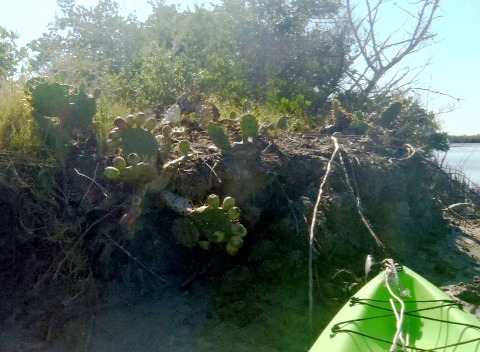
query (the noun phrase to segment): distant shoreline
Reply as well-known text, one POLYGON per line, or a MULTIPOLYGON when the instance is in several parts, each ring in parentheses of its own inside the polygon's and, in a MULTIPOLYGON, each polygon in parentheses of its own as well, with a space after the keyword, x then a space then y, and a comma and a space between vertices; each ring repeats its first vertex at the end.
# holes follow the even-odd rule
POLYGON ((480 134, 475 134, 477 135, 448 135, 448 139, 450 143, 480 143, 480 134))

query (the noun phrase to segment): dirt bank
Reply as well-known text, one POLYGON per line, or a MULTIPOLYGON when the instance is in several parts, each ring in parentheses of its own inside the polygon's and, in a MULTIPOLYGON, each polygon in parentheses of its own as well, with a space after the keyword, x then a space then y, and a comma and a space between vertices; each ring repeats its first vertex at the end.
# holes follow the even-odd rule
POLYGON ((128 207, 130 197, 139 189, 115 184, 95 175, 110 162, 96 154, 77 149, 60 169, 57 164, 32 166, 30 160, 11 162, 11 156, 4 156, 5 172, 3 176, 1 207, 12 215, 1 220, 2 244, 0 255, 2 266, 2 295, 0 349, 8 351, 185 351, 306 351, 323 327, 347 298, 362 284, 365 255, 372 254, 378 259, 392 257, 473 304, 480 302, 477 277, 480 269, 480 235, 475 221, 457 217, 445 212, 445 205, 464 201, 467 191, 449 179, 416 151, 383 145, 368 137, 338 136, 340 152, 332 162, 332 172, 326 181, 315 228, 314 287, 314 308, 312 325, 309 320, 308 302, 308 236, 312 213, 322 179, 334 149, 332 137, 318 134, 272 138, 265 134, 227 154, 213 148, 204 130, 189 135, 196 156, 183 165, 170 179, 166 188, 200 206, 210 193, 234 197, 242 211, 241 220, 248 231, 243 246, 234 257, 218 246, 206 251, 196 246, 186 246, 186 239, 173 234, 179 215, 161 202, 157 191, 146 192, 141 215, 128 232, 118 224, 128 207), (46 189, 41 177, 57 186, 46 189))

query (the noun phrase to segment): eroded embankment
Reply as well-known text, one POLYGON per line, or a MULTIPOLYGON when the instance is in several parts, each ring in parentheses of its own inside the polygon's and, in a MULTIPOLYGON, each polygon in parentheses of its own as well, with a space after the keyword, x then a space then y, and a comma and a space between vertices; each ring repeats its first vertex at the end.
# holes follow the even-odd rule
POLYGON ((457 202, 463 195, 451 186, 446 176, 412 150, 393 150, 374 143, 366 137, 339 137, 340 154, 332 162, 332 172, 326 181, 315 226, 313 273, 313 326, 309 324, 309 301, 308 234, 319 187, 334 148, 331 137, 317 135, 271 139, 266 136, 227 155, 208 148, 210 142, 199 133, 191 143, 197 155, 179 170, 168 183, 167 189, 200 205, 210 193, 234 197, 242 211, 241 221, 249 229, 241 250, 234 257, 217 247, 209 250, 181 245, 189 242, 172 229, 179 215, 160 202, 157 192, 146 192, 142 214, 131 231, 122 230, 118 224, 133 189, 98 179, 95 185, 86 177, 106 165, 106 161, 87 154, 73 153, 62 168, 52 164, 46 173, 45 166, 28 167, 28 161, 12 162, 3 176, 1 206, 12 215, 2 219, 1 279, 4 284, 1 317, 5 324, 25 328, 17 333, 23 336, 33 331, 38 340, 5 339, 4 348, 31 350, 47 349, 53 350, 132 351, 228 350, 235 351, 295 351, 307 349, 340 305, 362 283, 365 256, 372 253, 377 259, 392 257, 437 283, 453 281, 469 268, 468 276, 477 274, 478 260, 453 242, 451 226, 443 218, 442 205, 457 202), (48 188, 49 194, 41 193, 42 182, 53 182, 57 188, 48 188), (36 181, 21 183, 27 176, 36 181))

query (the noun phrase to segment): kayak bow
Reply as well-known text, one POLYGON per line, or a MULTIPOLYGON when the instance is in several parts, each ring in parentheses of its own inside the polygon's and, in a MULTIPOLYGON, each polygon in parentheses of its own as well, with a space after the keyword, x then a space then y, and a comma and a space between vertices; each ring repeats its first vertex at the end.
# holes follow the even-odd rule
POLYGON ((480 351, 480 321, 474 316, 462 310, 460 305, 431 283, 410 269, 404 267, 387 280, 386 271, 382 272, 363 287, 339 312, 325 329, 310 350, 310 352, 365 352, 408 351, 472 352, 480 351))

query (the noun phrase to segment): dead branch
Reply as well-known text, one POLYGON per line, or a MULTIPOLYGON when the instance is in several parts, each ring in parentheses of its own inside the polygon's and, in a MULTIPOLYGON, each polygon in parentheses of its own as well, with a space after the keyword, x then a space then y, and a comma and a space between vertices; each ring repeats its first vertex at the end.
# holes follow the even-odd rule
POLYGON ((74 169, 75 172, 80 176, 84 177, 89 180, 91 181, 91 182, 80 203, 83 203, 84 200, 91 188, 92 184, 95 184, 100 190, 105 198, 109 198, 107 194, 103 189, 95 180, 97 173, 99 164, 97 163, 94 174, 93 178, 91 178, 88 176, 79 172, 77 169, 74 169))
POLYGON ((466 99, 453 96, 449 94, 435 90, 434 90, 427 88, 416 87, 412 87, 410 90, 414 91, 417 90, 425 91, 431 93, 445 96, 452 99, 457 101, 458 102, 459 102, 466 99))
MULTIPOLYGON (((425 47, 436 35, 429 32, 441 0, 428 0, 416 3, 411 6, 421 4, 421 7, 417 13, 413 10, 406 9, 393 2, 395 6, 408 16, 406 20, 415 20, 414 27, 411 32, 403 31, 407 37, 398 38, 399 28, 386 35, 386 39, 380 40, 378 36, 381 31, 377 28, 382 6, 391 1, 388 0, 376 0, 375 4, 368 0, 364 0, 366 14, 358 20, 354 19, 354 14, 359 11, 359 3, 352 4, 352 0, 346 0, 346 17, 354 40, 354 44, 359 54, 353 58, 353 63, 358 65, 358 60, 362 60, 361 66, 366 66, 362 74, 354 70, 347 75, 350 80, 350 90, 360 87, 364 93, 369 94, 378 88, 379 81, 386 76, 389 71, 406 57, 425 47)), ((391 88, 393 84, 397 84, 406 78, 412 69, 407 67, 403 74, 390 80, 386 87, 391 88)))

